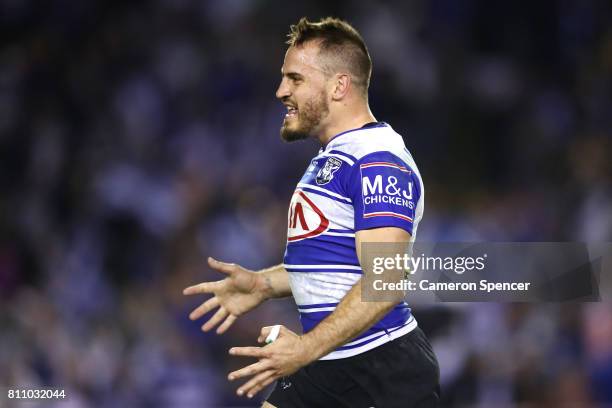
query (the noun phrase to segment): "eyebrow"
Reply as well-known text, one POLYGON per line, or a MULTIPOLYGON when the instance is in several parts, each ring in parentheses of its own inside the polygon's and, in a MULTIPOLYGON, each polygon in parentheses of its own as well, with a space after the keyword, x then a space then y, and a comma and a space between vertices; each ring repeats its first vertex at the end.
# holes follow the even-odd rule
POLYGON ((287 77, 293 80, 299 80, 304 78, 304 76, 296 72, 290 72, 284 73, 281 69, 281 74, 285 77, 287 77))

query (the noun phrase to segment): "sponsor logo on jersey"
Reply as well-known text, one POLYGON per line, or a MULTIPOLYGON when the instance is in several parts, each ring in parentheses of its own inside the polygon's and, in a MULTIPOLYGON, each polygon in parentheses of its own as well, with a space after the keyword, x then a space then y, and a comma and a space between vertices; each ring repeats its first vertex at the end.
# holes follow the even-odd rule
POLYGON ((414 188, 413 181, 411 177, 412 171, 403 166, 388 162, 374 162, 360 165, 362 186, 361 187, 364 206, 364 217, 392 216, 403 219, 407 221, 412 221, 412 217, 416 204, 414 198, 414 188))
POLYGON ((315 180, 317 185, 323 185, 329 183, 332 179, 334 174, 340 167, 342 163, 339 159, 333 157, 329 157, 322 168, 319 171, 317 175, 315 180))
POLYGON ((329 221, 323 213, 307 195, 306 193, 299 189, 294 192, 290 205, 288 217, 288 241, 291 242, 314 237, 321 234, 326 231, 329 225, 329 221))

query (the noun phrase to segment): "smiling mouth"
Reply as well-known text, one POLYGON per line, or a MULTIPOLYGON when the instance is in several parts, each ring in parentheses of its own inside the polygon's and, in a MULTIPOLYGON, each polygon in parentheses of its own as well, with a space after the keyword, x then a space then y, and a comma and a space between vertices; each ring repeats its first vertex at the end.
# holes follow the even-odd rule
POLYGON ((295 108, 291 106, 287 106, 287 112, 285 116, 285 119, 291 118, 297 116, 298 112, 297 108, 295 108))

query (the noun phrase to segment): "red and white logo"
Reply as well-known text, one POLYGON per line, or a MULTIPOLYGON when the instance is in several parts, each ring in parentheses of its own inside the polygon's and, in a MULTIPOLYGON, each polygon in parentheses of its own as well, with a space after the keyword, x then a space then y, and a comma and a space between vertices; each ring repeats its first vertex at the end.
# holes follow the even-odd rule
POLYGON ((329 221, 322 212, 306 194, 301 190, 296 190, 291 200, 288 217, 288 241, 291 242, 313 237, 321 234, 326 231, 329 225, 329 221))

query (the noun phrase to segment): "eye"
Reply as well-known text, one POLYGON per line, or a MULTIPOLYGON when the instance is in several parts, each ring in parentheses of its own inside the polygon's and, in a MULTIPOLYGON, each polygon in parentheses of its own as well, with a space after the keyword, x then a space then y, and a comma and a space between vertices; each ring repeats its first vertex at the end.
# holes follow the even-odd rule
POLYGON ((303 78, 301 75, 294 73, 289 73, 288 75, 287 73, 287 78, 290 80, 293 85, 297 85, 302 83, 303 82, 303 78))

